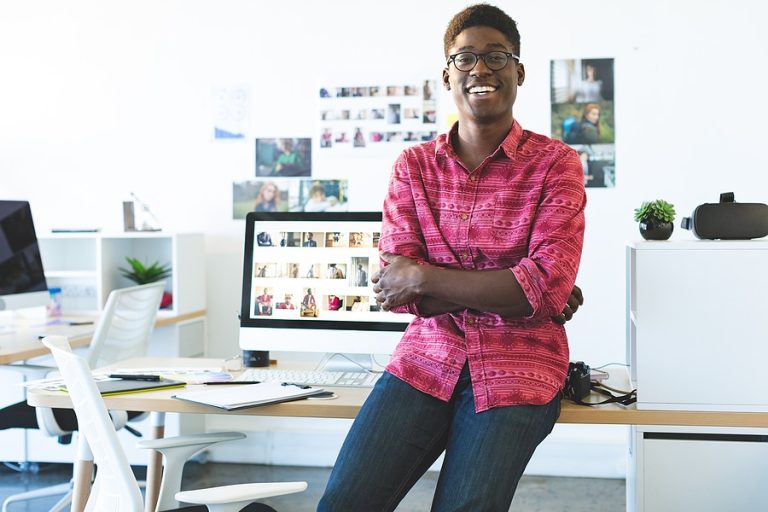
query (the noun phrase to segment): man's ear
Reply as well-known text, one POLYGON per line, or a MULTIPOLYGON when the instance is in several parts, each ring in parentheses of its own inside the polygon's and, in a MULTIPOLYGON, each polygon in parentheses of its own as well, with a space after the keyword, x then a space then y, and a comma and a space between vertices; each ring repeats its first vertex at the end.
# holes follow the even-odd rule
POLYGON ((446 90, 450 90, 451 88, 450 83, 450 79, 449 75, 448 68, 444 68, 442 72, 442 81, 444 86, 446 90))
POLYGON ((518 78, 517 85, 520 86, 523 84, 525 77, 525 69, 523 64, 519 63, 517 66, 517 70, 518 78))

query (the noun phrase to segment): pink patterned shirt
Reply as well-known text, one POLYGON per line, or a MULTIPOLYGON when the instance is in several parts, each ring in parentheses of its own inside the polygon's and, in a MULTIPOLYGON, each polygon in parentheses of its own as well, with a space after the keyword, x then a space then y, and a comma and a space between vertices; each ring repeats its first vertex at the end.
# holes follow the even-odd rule
POLYGON ((581 162, 576 152, 561 142, 522 129, 516 120, 508 135, 497 150, 471 172, 460 163, 450 141, 458 126, 434 140, 405 150, 396 161, 384 205, 380 250, 408 257, 440 267, 480 270, 509 269, 514 273, 534 311, 529 317, 505 318, 499 315, 470 310, 427 317, 419 315, 418 300, 394 309, 415 314, 386 370, 418 389, 444 401, 449 400, 464 364, 468 359, 477 412, 500 406, 549 403, 563 386, 570 357, 565 329, 549 318, 561 312, 574 285, 582 250, 586 199, 581 162))

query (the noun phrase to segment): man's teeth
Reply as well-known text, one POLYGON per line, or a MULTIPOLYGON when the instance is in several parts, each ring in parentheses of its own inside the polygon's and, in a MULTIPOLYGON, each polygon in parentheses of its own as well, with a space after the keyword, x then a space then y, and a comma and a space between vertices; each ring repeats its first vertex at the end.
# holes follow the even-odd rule
POLYGON ((469 88, 469 93, 474 94, 479 94, 483 93, 494 92, 496 89, 496 87, 490 86, 474 86, 469 88))

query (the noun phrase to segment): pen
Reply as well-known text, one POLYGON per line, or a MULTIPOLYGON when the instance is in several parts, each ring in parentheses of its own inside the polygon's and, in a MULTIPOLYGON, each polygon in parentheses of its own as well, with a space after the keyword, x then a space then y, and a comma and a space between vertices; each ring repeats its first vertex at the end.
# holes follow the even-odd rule
POLYGON ((91 325, 95 323, 92 321, 72 321, 67 324, 70 326, 74 326, 91 325))
POLYGON ((204 382, 201 384, 208 385, 220 385, 241 384, 258 384, 262 382, 258 381, 212 381, 210 382, 204 382))
POLYGON ((131 374, 120 374, 117 373, 108 375, 111 378, 116 378, 124 380, 145 381, 156 382, 161 380, 161 377, 159 375, 155 375, 131 374))

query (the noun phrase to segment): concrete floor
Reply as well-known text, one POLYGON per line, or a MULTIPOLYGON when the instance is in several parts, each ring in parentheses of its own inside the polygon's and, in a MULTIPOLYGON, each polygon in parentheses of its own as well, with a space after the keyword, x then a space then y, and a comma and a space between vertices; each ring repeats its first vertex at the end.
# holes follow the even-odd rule
MULTIPOLYGON (((510 511, 519 512, 621 512, 625 510, 625 481, 618 479, 601 479, 524 476, 520 483, 510 511)), ((216 463, 201 464, 190 461, 185 470, 184 489, 253 481, 307 481, 309 485, 307 492, 263 500, 281 512, 313 512, 325 486, 329 473, 329 468, 317 468, 216 463)), ((19 473, 0 465, 0 501, 11 494, 43 486, 66 482, 71 475, 71 466, 64 464, 42 464, 38 474, 19 473)), ((409 493, 398 508, 397 512, 429 512, 431 499, 437 479, 437 473, 428 472, 409 493)), ((57 501, 56 497, 35 500, 23 504, 19 503, 9 508, 9 512, 45 512, 57 501)), ((140 468, 137 472, 139 478, 143 478, 143 472, 140 468)))

